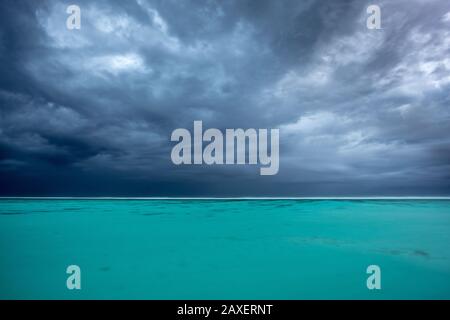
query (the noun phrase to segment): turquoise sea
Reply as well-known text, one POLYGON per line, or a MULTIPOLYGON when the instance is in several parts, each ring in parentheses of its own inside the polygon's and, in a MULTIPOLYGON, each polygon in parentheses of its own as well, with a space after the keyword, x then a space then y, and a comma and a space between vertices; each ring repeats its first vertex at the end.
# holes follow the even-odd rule
POLYGON ((450 299, 450 200, 162 200, 140 199, 1 199, 0 204, 0 299, 350 299, 450 299), (66 285, 66 267, 77 264, 81 269, 81 290, 67 290, 66 285), (368 290, 366 285, 368 265, 378 265, 381 269, 381 290, 368 290))

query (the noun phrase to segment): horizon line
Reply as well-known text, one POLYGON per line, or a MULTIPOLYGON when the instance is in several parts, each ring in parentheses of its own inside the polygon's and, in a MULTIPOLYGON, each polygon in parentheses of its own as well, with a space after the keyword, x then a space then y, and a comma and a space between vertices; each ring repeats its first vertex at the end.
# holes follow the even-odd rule
POLYGON ((364 199, 373 200, 428 200, 450 200, 450 196, 365 196, 341 196, 319 197, 119 197, 113 197, 107 196, 103 197, 75 196, 58 196, 54 197, 52 196, 48 197, 46 196, 42 197, 32 196, 25 197, 21 196, 0 196, 0 200, 9 199, 27 199, 34 200, 32 199, 55 200, 99 200, 366 200, 364 199))

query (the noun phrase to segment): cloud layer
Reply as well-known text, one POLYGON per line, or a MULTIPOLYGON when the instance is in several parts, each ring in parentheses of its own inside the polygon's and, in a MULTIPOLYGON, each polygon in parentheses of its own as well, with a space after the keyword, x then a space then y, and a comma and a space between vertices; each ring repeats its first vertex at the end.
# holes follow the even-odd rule
POLYGON ((450 190, 450 6, 446 0, 377 1, 381 8, 382 30, 366 29, 367 8, 371 1, 248 1, 177 1, 75 1, 81 8, 81 30, 67 30, 66 23, 68 1, 1 1, 0 9, 0 195, 260 196, 351 195, 448 195, 450 190), (256 166, 174 166, 170 160, 170 133, 177 128, 192 128, 193 120, 202 120, 205 127, 224 128, 280 128, 280 170, 277 176, 261 177, 256 166))

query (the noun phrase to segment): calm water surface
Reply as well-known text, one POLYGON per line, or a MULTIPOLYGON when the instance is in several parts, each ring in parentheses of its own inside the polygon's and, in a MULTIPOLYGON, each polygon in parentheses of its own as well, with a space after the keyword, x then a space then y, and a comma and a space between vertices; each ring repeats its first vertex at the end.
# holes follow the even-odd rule
POLYGON ((44 200, 4 199, 0 202, 0 299, 275 299, 333 298, 385 299, 450 299, 450 200, 90 200, 44 200), (382 273, 382 290, 370 292, 366 286, 366 267, 373 264, 380 265, 382 273), (70 292, 66 287, 66 267, 73 264, 81 266, 82 290, 70 292))

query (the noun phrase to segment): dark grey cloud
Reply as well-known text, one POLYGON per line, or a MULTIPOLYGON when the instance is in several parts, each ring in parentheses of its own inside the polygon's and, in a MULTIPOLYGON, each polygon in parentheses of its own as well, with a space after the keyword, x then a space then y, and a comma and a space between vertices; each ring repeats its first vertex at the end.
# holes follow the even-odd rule
POLYGON ((2 180, 0 195, 142 195, 216 196, 277 195, 448 195, 450 190, 450 109, 450 5, 444 0, 378 1, 382 14, 382 30, 367 30, 366 23, 368 1, 268 1, 174 1, 30 1, 1 1, 0 8, 0 170, 2 180), (281 157, 279 174, 271 177, 259 176, 257 167, 223 166, 174 166, 170 160, 170 133, 178 127, 191 128, 194 120, 203 120, 204 127, 229 128, 280 128, 281 157), (82 9, 82 29, 70 31, 65 28, 66 6, 76 3, 82 9))

